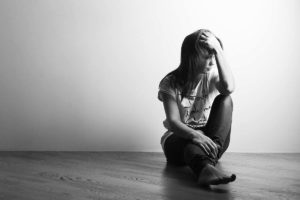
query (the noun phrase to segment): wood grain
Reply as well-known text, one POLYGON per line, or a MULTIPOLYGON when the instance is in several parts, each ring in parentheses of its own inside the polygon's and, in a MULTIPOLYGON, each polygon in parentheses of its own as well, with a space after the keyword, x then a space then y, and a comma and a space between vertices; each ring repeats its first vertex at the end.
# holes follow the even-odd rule
POLYGON ((163 153, 115 152, 0 152, 0 199, 10 200, 15 199, 35 200, 52 199, 77 199, 100 200, 113 199, 138 200, 157 199, 170 200, 183 199, 187 200, 192 199, 273 199, 300 199, 300 154, 257 154, 225 153, 218 166, 221 170, 237 173, 237 180, 227 185, 214 186, 209 188, 201 188, 195 182, 193 175, 188 167, 177 167, 166 165, 163 153))

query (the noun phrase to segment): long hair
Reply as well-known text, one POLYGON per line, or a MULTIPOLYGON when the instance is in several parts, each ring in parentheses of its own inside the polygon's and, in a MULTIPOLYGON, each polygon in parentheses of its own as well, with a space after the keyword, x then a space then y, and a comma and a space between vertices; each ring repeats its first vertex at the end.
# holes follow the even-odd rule
MULTIPOLYGON (((200 54, 205 57, 211 56, 213 53, 213 51, 207 48, 203 42, 200 42, 200 34, 211 31, 204 29, 200 29, 186 36, 182 44, 181 49, 181 57, 180 64, 177 68, 166 75, 166 76, 170 75, 174 75, 173 86, 180 88, 181 92, 182 98, 187 95, 196 84, 195 79, 196 70, 203 65, 200 58, 200 54)), ((219 42, 221 47, 223 48, 223 45, 220 39, 216 37, 219 42)))

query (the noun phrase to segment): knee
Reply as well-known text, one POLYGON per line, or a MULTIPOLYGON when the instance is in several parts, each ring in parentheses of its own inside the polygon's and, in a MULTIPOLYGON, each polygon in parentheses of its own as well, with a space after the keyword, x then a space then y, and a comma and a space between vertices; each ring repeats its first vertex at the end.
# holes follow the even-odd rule
POLYGON ((220 94, 215 98, 215 102, 216 101, 226 107, 233 108, 233 101, 230 95, 226 95, 220 94))

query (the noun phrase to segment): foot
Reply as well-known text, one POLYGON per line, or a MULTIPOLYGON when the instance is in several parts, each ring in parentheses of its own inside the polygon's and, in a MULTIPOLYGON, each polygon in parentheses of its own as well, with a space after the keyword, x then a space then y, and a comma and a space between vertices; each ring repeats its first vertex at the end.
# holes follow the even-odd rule
POLYGON ((197 182, 201 185, 211 185, 226 184, 230 182, 232 182, 236 179, 236 175, 234 174, 233 174, 230 176, 223 173, 212 165, 208 164, 202 169, 202 170, 199 175, 197 182))

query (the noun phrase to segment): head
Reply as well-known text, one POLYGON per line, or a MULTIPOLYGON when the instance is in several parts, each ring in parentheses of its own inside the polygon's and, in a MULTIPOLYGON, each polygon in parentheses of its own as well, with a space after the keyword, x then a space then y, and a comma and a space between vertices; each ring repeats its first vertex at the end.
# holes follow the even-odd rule
MULTIPOLYGON (((181 51, 181 56, 180 67, 182 71, 188 73, 189 77, 190 81, 191 80, 200 73, 205 73, 209 71, 215 63, 215 59, 213 51, 207 48, 204 43, 200 41, 200 35, 203 33, 208 32, 212 33, 208 30, 204 29, 200 29, 186 36, 182 44, 181 51)), ((220 43, 220 44, 222 48, 222 44, 220 40, 216 37, 220 43)))
MULTIPOLYGON (((186 36, 182 44, 181 49, 181 58, 179 67, 171 73, 175 75, 177 85, 181 86, 185 92, 189 91, 192 86, 191 85, 196 81, 197 77, 200 73, 208 73, 212 68, 215 63, 215 57, 213 51, 207 48, 204 43, 200 41, 200 34, 211 31, 204 29, 200 29, 186 36)), ((220 43, 220 47, 224 48, 220 39, 216 37, 220 43)))

